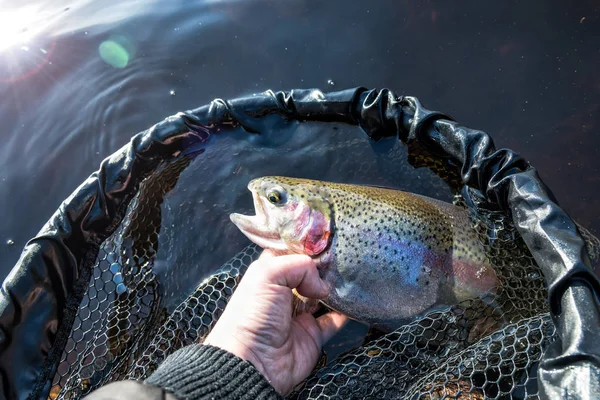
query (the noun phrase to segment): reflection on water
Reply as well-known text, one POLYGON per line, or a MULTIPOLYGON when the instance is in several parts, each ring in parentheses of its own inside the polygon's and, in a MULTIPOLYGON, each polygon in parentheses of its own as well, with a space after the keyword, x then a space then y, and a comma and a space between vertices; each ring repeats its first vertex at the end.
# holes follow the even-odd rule
POLYGON ((21 45, 26 46, 37 33, 28 27, 32 22, 29 18, 30 16, 35 15, 35 10, 28 9, 27 7, 17 9, 4 11, 0 15, 0 51, 3 51, 13 46, 21 44, 21 45))
MULTIPOLYGON (((383 0, 376 3, 342 0, 323 2, 307 0, 272 2, 264 0, 124 1, 27 2, 6 0, 0 6, 0 205, 0 269, 5 275, 16 260, 27 239, 33 236, 65 197, 98 166, 102 159, 125 144, 131 135, 176 112, 202 105, 217 97, 229 98, 264 90, 314 86, 327 90, 357 86, 384 87, 419 97, 426 107, 445 111, 467 125, 491 132, 498 146, 509 146, 534 162, 563 205, 582 224, 598 233, 600 227, 597 154, 600 138, 595 134, 599 121, 600 79, 596 73, 600 19, 594 1, 582 1, 575 5, 555 0, 543 5, 513 1, 499 3, 475 2, 462 9, 450 3, 383 0)), ((317 154, 313 143, 307 143, 305 152, 317 154)), ((252 165, 241 165, 231 169, 252 171, 252 165)))

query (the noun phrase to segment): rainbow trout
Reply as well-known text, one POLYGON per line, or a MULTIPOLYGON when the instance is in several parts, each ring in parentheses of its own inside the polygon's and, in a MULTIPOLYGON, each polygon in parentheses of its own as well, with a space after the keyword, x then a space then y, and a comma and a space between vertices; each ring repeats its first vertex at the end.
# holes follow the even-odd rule
POLYGON ((250 240, 265 249, 271 249, 280 254, 300 253, 309 255, 315 260, 321 277, 330 287, 330 296, 322 301, 325 305, 354 319, 384 330, 392 330, 429 311, 454 305, 463 300, 481 297, 489 293, 493 294, 498 283, 496 274, 486 257, 484 249, 477 238, 465 209, 445 202, 406 192, 376 187, 343 184, 282 177, 263 177, 251 181, 248 186, 253 196, 256 216, 231 214, 230 219, 250 240))

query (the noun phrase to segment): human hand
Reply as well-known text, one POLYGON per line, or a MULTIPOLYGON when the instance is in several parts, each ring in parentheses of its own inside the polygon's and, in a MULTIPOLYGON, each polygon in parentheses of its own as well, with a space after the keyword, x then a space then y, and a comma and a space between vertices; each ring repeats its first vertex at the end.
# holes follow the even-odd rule
POLYGON ((319 276, 315 263, 310 257, 303 255, 276 256, 266 249, 257 260, 251 264, 214 328, 206 338, 204 343, 221 348, 253 364, 281 395, 286 395, 299 383, 308 376, 318 361, 322 346, 343 327, 347 320, 345 316, 336 312, 330 312, 316 319, 308 312, 292 317, 292 289, 296 289, 303 296, 320 299, 327 297, 328 288, 319 276))

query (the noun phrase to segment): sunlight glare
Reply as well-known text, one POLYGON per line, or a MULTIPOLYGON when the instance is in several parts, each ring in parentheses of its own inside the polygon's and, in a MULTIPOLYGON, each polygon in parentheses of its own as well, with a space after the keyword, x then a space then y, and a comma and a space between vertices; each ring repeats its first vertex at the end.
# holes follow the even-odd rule
POLYGON ((33 37, 34 33, 30 27, 30 25, 34 22, 35 16, 30 9, 22 8, 22 9, 11 11, 0 10, 0 52, 14 46, 19 45, 24 46, 33 37))

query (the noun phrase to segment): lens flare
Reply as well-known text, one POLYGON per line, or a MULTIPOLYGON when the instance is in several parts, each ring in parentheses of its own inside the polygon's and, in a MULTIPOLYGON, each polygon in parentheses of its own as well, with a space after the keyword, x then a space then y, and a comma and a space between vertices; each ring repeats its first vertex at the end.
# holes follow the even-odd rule
POLYGON ((53 19, 53 15, 39 8, 27 6, 16 9, 9 9, 0 7, 0 83, 14 82, 22 80, 37 74, 49 63, 56 43, 55 38, 48 36, 47 31, 53 19))

